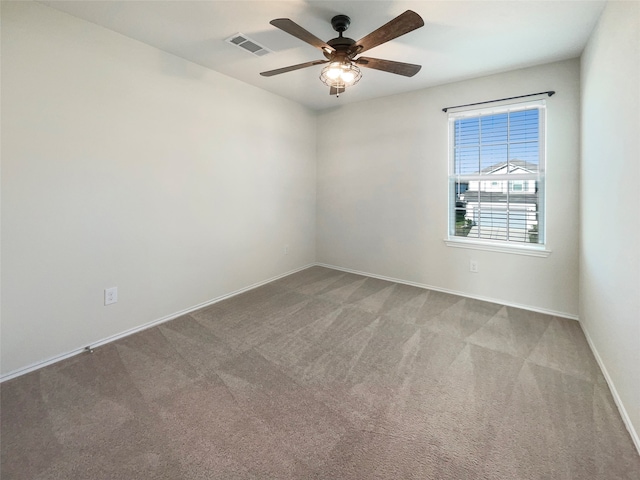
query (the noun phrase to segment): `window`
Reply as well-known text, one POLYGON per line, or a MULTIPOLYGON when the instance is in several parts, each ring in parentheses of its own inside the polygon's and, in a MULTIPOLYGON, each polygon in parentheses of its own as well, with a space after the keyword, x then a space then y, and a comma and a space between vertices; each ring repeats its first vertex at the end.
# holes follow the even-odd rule
POLYGON ((511 183, 511 191, 514 192, 522 192, 524 188, 524 181, 515 181, 511 183))
POLYGON ((469 246, 474 244, 495 245, 499 247, 531 249, 543 247, 545 235, 544 188, 545 156, 544 133, 545 107, 544 100, 449 114, 450 136, 449 197, 449 243, 461 242, 469 246))

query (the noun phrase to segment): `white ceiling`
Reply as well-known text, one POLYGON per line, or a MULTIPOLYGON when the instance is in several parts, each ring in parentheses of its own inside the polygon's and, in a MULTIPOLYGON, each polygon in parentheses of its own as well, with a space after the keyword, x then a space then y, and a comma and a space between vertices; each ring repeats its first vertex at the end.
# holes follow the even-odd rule
POLYGON ((86 1, 44 1, 40 2, 242 81, 290 99, 314 109, 321 109, 480 76, 579 56, 606 2, 602 0, 540 1, 517 0, 505 1, 322 1, 300 0, 276 1, 261 0, 255 1, 232 0, 220 1, 153 0, 135 1, 126 0, 86 1), (321 65, 272 77, 261 77, 259 72, 324 58, 320 51, 270 25, 269 21, 275 18, 289 18, 325 41, 337 36, 329 21, 336 13, 351 16, 351 26, 345 35, 357 40, 409 8, 422 16, 425 26, 367 52, 367 56, 423 65, 417 76, 409 78, 364 68, 361 81, 336 99, 319 80, 321 65), (223 40, 240 31, 274 51, 263 57, 257 57, 227 43, 223 40))

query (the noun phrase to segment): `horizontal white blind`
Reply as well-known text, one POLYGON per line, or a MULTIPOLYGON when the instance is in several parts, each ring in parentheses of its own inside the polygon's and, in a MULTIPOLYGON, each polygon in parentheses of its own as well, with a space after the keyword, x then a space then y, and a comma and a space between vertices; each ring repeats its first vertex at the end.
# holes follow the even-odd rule
POLYGON ((462 236, 472 239, 524 243, 542 243, 543 225, 544 159, 543 133, 544 103, 529 103, 476 112, 450 113, 451 131, 450 202, 450 236, 462 236))

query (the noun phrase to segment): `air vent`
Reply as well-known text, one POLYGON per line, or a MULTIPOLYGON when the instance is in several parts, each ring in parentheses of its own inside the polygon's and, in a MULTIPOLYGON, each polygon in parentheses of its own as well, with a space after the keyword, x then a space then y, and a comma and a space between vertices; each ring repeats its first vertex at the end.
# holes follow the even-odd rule
POLYGON ((224 40, 225 41, 242 49, 254 55, 259 56, 263 56, 267 54, 271 53, 271 51, 265 47, 254 40, 241 33, 238 33, 224 40))

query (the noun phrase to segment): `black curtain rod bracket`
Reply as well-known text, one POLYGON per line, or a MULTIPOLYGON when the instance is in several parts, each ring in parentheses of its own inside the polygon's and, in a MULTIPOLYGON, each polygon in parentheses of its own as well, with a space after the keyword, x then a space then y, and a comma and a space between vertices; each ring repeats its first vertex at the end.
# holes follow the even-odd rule
POLYGON ((442 111, 446 113, 450 109, 473 106, 503 101, 516 99, 546 94, 550 97, 557 93, 554 91, 544 91, 546 92, 541 92, 524 95, 504 98, 493 100, 474 103, 454 106, 443 108, 442 111))

